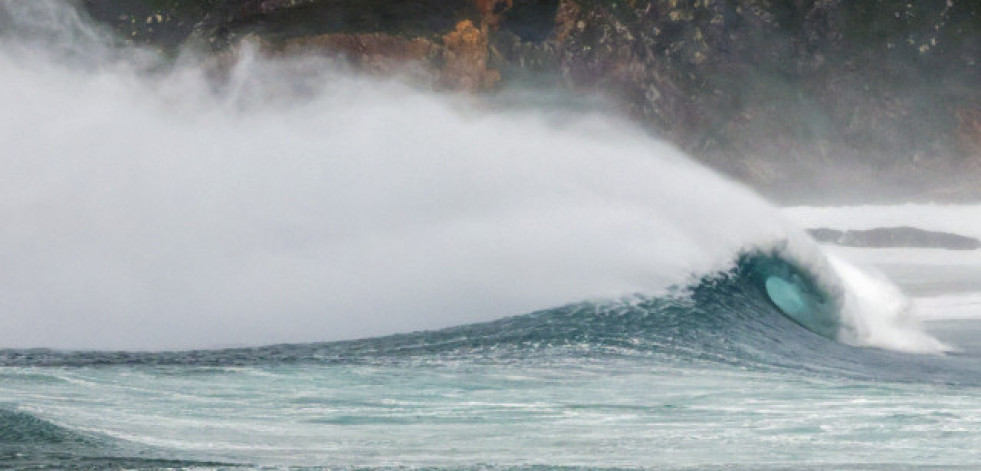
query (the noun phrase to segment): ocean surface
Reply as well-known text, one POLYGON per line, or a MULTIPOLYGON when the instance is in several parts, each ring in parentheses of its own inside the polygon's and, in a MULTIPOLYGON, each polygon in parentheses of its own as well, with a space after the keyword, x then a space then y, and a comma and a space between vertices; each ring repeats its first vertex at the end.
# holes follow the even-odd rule
MULTIPOLYGON (((971 312, 978 306, 954 301, 981 295, 981 284, 959 276, 980 266, 966 263, 976 252, 960 252, 960 264, 951 264, 949 251, 934 249, 846 249, 894 278, 912 294, 913 314, 925 317, 925 328, 950 346, 948 353, 907 353, 847 344, 818 335, 790 318, 769 298, 760 278, 776 260, 767 255, 745 256, 731 269, 665 296, 574 304, 485 323, 353 341, 159 353, 8 350, 0 353, 0 464, 15 468, 301 468, 589 469, 971 469, 981 458, 981 322, 971 312), (945 291, 942 279, 957 279, 945 291)), ((813 208, 791 208, 788 213, 804 219, 813 208)), ((862 215, 898 209, 867 207, 862 215)), ((825 214, 847 213, 854 208, 824 209, 825 214)), ((979 214, 981 207, 958 209, 979 214)))
POLYGON ((981 206, 920 205, 780 208, 689 160, 682 153, 618 118, 556 103, 526 104, 434 93, 398 78, 365 77, 323 57, 268 58, 246 43, 228 52, 221 64, 188 50, 168 55, 127 43, 94 25, 69 2, 0 0, 0 368, 0 469, 868 469, 976 469, 981 455, 981 251, 822 247, 803 228, 863 229, 905 225, 981 238, 981 206))

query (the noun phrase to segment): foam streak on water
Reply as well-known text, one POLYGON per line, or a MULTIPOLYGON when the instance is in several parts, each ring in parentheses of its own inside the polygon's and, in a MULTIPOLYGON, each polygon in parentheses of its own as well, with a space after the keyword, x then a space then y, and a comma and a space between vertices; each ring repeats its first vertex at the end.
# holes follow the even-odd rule
POLYGON ((439 466, 458 469, 475 465, 620 467, 727 466, 731 469, 797 468, 908 469, 911 464, 956 465, 979 459, 976 430, 981 421, 976 398, 928 385, 904 386, 858 382, 848 384, 745 371, 676 367, 660 369, 630 361, 594 363, 519 362, 508 365, 477 365, 467 362, 422 365, 249 369, 181 373, 175 370, 132 372, 121 383, 116 369, 47 373, 63 382, 49 387, 51 398, 44 399, 4 387, 8 399, 45 404, 25 410, 87 434, 101 433, 134 449, 178 450, 170 455, 185 460, 248 464, 258 466, 439 466), (57 399, 58 393, 72 394, 74 403, 57 399), (91 384, 87 388, 70 384, 80 379, 91 384))

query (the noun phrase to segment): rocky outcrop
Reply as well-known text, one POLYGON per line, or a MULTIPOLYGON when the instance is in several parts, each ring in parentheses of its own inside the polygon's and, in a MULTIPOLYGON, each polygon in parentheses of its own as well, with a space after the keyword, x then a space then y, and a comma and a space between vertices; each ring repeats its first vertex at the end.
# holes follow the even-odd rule
POLYGON ((609 95, 620 109, 709 164, 775 195, 799 194, 833 185, 838 195, 867 192, 936 195, 934 179, 943 179, 946 197, 981 195, 981 119, 981 4, 965 0, 940 0, 853 2, 838 0, 267 0, 83 0, 90 13, 129 38, 168 47, 190 40, 220 49, 247 35, 257 35, 279 52, 303 51, 342 55, 369 70, 386 73, 404 61, 414 61, 429 71, 434 87, 478 92, 533 81, 536 85, 609 95))
POLYGON ((899 227, 877 228, 866 230, 839 230, 824 228, 808 229, 809 233, 816 241, 851 247, 882 248, 894 248, 898 247, 913 248, 933 248, 953 250, 975 250, 981 248, 981 241, 971 237, 950 233, 926 230, 905 226, 899 227))

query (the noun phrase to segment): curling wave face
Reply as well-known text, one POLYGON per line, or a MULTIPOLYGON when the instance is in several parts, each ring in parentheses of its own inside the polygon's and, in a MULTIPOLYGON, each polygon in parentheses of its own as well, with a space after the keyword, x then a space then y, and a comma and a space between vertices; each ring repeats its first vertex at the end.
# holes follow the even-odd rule
POLYGON ((897 327, 903 296, 870 282, 843 264, 829 263, 806 235, 782 221, 777 212, 753 193, 689 161, 675 149, 612 117, 564 110, 503 112, 462 97, 438 96, 401 83, 353 75, 335 63, 312 57, 265 59, 246 44, 237 49, 235 65, 225 70, 186 51, 175 61, 117 43, 63 2, 0 2, 0 138, 7 146, 0 158, 0 261, 0 347, 79 349, 183 349, 349 339, 475 323, 585 300, 589 306, 632 295, 661 304, 673 287, 694 285, 704 275, 727 271, 740 253, 776 250, 779 256, 753 259, 753 283, 777 311, 815 333, 851 343, 923 351, 939 349, 925 337, 908 340, 914 326, 897 327), (870 306, 887 311, 869 322, 870 306))
MULTIPOLYGON (((278 345, 263 347, 167 352, 70 352, 46 350, 0 350, 0 366, 33 367, 108 367, 113 366, 252 367, 257 366, 382 364, 460 359, 468 361, 581 357, 621 357, 656 360, 657 364, 717 363, 761 369, 779 368, 824 374, 895 379, 909 373, 910 358, 900 357, 902 368, 883 368, 881 358, 867 367, 854 359, 858 356, 874 358, 877 354, 859 353, 862 349, 837 342, 840 332, 848 329, 841 318, 835 295, 813 282, 813 276, 772 252, 744 253, 731 269, 706 276, 687 287, 675 289, 660 296, 633 296, 598 302, 583 302, 492 321, 436 330, 340 342, 278 345), (800 303, 813 310, 788 312, 781 297, 787 293, 774 294, 771 284, 775 276, 795 284, 794 295, 805 297, 800 303)), ((922 371, 912 374, 922 379, 922 371)))

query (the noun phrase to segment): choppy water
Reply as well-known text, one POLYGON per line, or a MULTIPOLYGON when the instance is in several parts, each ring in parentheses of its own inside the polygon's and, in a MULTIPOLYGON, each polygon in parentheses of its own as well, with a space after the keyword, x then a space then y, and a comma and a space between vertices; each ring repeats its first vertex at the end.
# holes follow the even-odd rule
POLYGON ((909 208, 777 210, 743 188, 687 160, 680 152, 615 118, 561 108, 537 111, 469 98, 438 96, 398 82, 358 76, 322 58, 268 59, 244 46, 228 55, 229 67, 184 51, 175 59, 129 45, 91 24, 67 2, 0 0, 0 338, 0 469, 264 468, 616 469, 969 469, 981 460, 981 407, 976 299, 981 297, 977 255, 929 250, 867 250, 818 247, 793 222, 842 228, 895 211, 935 229, 948 229, 948 208, 926 208, 933 220, 909 208))

